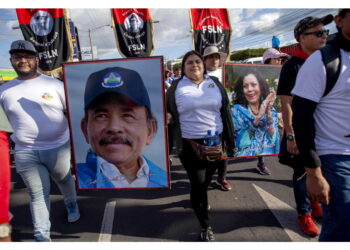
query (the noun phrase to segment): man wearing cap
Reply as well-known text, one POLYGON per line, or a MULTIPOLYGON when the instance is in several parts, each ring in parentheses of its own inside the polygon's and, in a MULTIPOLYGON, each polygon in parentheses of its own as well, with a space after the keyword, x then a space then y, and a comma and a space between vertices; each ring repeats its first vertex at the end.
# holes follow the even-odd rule
POLYGON ((142 155, 145 146, 151 144, 153 138, 157 130, 157 122, 151 111, 151 107, 150 100, 142 79, 136 71, 119 67, 105 69, 92 73, 87 80, 84 97, 85 116, 81 122, 81 128, 87 142, 91 147, 86 158, 86 163, 77 164, 78 176, 79 184, 80 188, 129 188, 152 187, 167 187, 167 176, 166 171, 157 166, 148 159, 142 155))
POLYGON ((38 73, 37 69, 39 61, 34 46, 29 41, 19 40, 12 43, 10 53, 10 61, 18 77, 0 87, 0 102, 6 114, 13 129, 13 133, 11 137, 15 144, 15 156, 16 170, 20 175, 28 189, 30 197, 30 205, 34 230, 34 237, 36 241, 50 241, 50 221, 49 217, 50 207, 49 195, 50 191, 50 176, 55 180, 63 195, 68 215, 68 222, 76 222, 80 216, 76 198, 76 193, 74 180, 70 172, 70 148, 68 123, 65 114, 66 110, 63 83, 55 79, 38 73))
POLYGON ((323 203, 324 216, 322 222, 322 228, 319 241, 350 241, 350 133, 350 124, 349 120, 350 114, 350 9, 341 9, 335 17, 335 21, 338 32, 328 45, 327 49, 332 48, 332 53, 340 60, 339 65, 340 72, 329 92, 325 94, 328 78, 330 72, 325 70, 325 66, 322 60, 321 51, 317 51, 308 58, 299 71, 295 86, 291 93, 295 95, 293 106, 293 125, 295 132, 302 165, 306 171, 306 178, 307 190, 311 200, 323 203))
MULTIPOLYGON (((225 61, 227 56, 227 54, 219 51, 219 49, 215 46, 209 46, 204 49, 203 54, 204 62, 206 70, 208 75, 217 77, 218 78, 221 83, 222 81, 222 70, 221 68, 225 61)), ((223 164, 218 167, 218 177, 215 183, 219 186, 221 190, 227 191, 232 190, 232 186, 228 183, 226 179, 227 169, 227 161, 224 161, 223 164)))
POLYGON ((297 74, 300 68, 308 57, 317 50, 325 46, 329 30, 327 30, 323 27, 333 21, 333 15, 328 15, 321 18, 313 17, 307 17, 299 21, 296 25, 294 31, 295 39, 299 42, 297 51, 293 54, 292 58, 285 63, 281 70, 277 92, 281 99, 282 110, 282 114, 284 125, 284 135, 282 139, 280 153, 287 151, 295 157, 292 166, 294 170, 293 179, 293 187, 296 204, 297 205, 298 219, 299 224, 303 232, 312 237, 318 235, 319 231, 312 217, 322 217, 322 211, 320 205, 316 202, 312 202, 311 203, 306 191, 305 174, 303 167, 299 162, 298 157, 299 152, 296 144, 292 122, 293 111, 292 107, 293 97, 291 93, 296 81, 297 74))

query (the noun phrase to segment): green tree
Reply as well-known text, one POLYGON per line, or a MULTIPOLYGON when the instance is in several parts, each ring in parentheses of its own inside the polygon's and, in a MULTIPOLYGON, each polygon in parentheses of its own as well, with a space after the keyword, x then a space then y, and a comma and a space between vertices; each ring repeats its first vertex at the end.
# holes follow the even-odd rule
POLYGON ((261 48, 257 49, 248 49, 236 51, 232 52, 231 57, 230 55, 230 60, 233 61, 244 60, 253 57, 258 57, 262 56, 266 49, 267 48, 261 48))

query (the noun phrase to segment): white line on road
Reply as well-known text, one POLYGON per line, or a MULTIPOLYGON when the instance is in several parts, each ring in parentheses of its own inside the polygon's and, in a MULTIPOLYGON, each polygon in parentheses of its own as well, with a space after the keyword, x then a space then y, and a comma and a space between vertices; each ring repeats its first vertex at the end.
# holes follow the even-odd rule
POLYGON ((98 242, 110 242, 111 240, 113 226, 114 216, 115 211, 116 201, 110 201, 106 203, 106 205, 102 222, 101 229, 98 242))
POLYGON ((291 207, 286 203, 280 200, 276 197, 254 184, 252 184, 257 191, 260 195, 268 207, 270 209, 292 241, 301 242, 310 241, 314 241, 318 238, 303 237, 301 230, 298 225, 297 220, 298 215, 295 208, 291 207))

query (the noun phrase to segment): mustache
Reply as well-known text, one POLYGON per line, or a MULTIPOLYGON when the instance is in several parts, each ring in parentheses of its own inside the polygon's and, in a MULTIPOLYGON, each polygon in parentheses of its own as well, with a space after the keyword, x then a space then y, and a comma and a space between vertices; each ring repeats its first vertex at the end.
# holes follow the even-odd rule
POLYGON ((109 144, 125 144, 131 146, 132 146, 132 142, 128 139, 120 136, 114 135, 115 136, 103 137, 99 142, 99 143, 101 146, 109 144))

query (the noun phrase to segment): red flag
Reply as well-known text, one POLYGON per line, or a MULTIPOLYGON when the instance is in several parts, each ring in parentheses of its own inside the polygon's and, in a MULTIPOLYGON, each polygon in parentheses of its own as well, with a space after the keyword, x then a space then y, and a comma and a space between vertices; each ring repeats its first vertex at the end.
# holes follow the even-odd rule
POLYGON ((20 26, 25 40, 32 42, 38 52, 39 58, 39 68, 44 71, 50 71, 59 68, 63 63, 69 59, 70 51, 69 43, 64 16, 64 9, 16 9, 17 14, 20 26))
POLYGON ((153 44, 153 22, 150 13, 149 9, 112 9, 112 14, 118 48, 120 53, 125 57, 145 57, 150 56, 153 52, 154 47, 153 44))
POLYGON ((230 50, 231 27, 230 26, 229 17, 227 9, 191 9, 190 14, 193 32, 193 37, 194 47, 197 52, 203 54, 205 47, 210 46, 217 46, 220 51, 229 54, 230 50))

